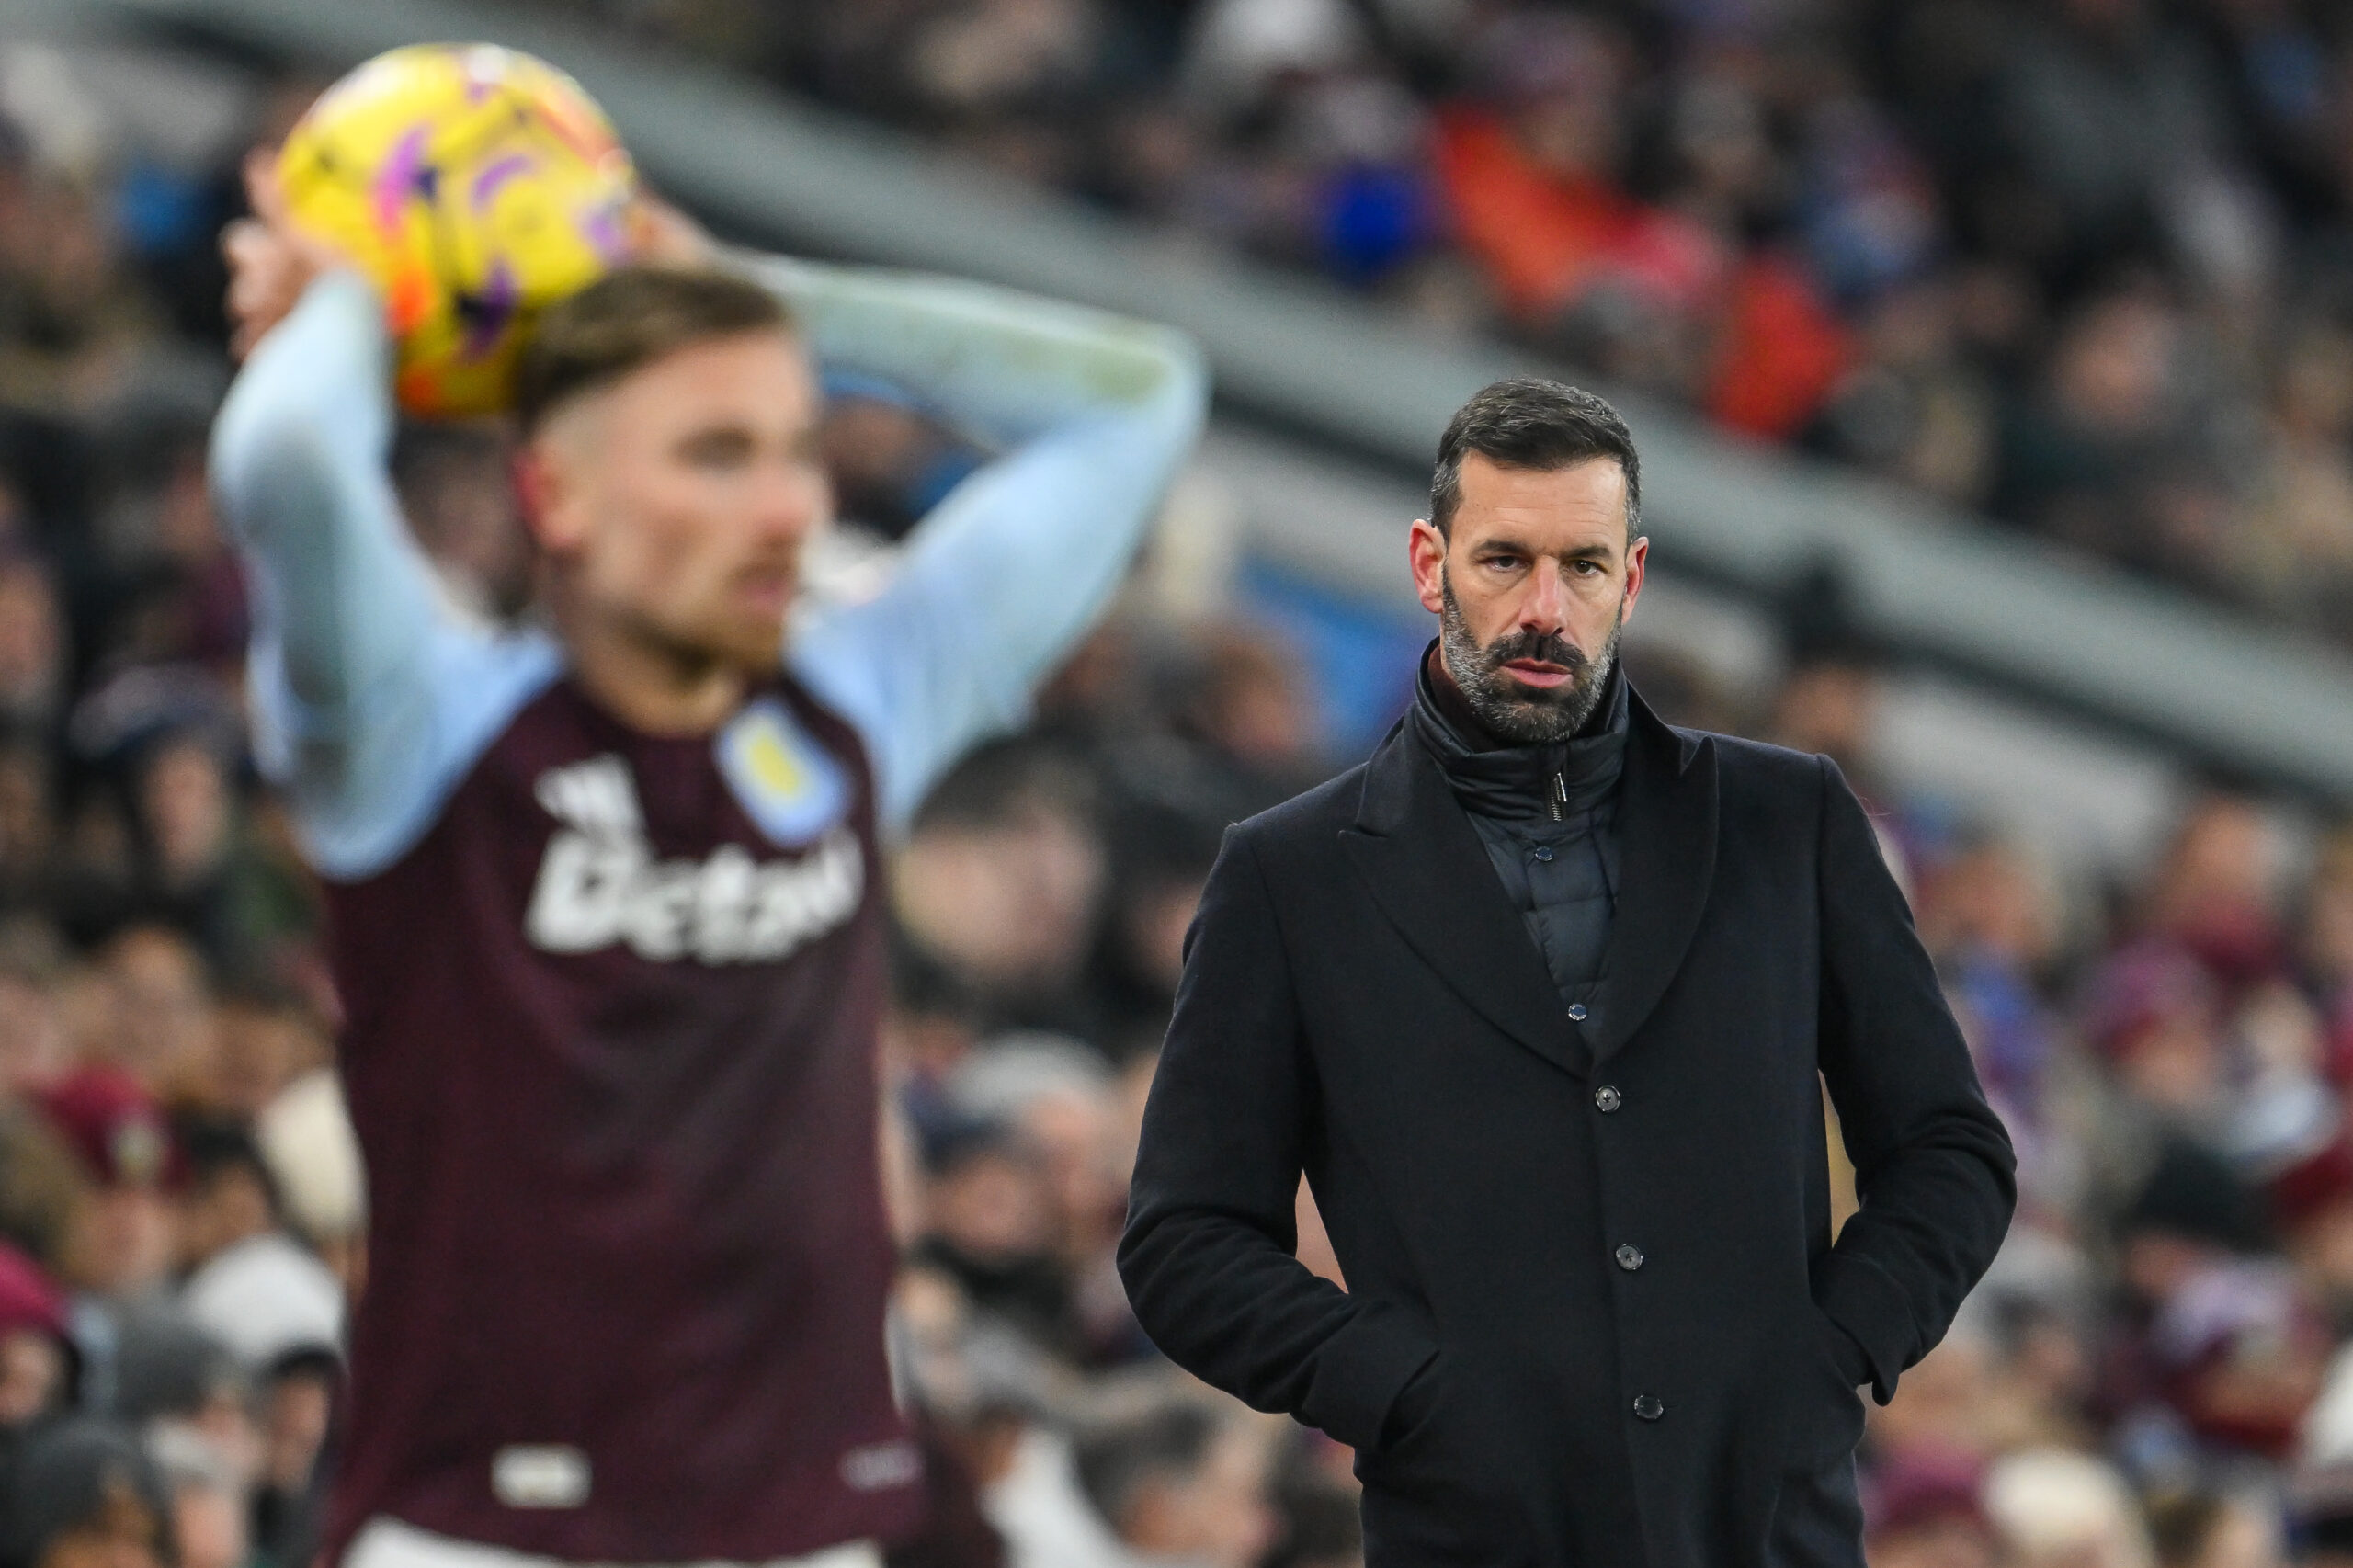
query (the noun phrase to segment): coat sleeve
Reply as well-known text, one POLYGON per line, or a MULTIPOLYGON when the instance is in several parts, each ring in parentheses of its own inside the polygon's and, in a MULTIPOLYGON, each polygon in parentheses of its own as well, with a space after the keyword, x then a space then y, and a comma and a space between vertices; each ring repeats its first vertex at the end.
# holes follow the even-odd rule
POLYGON ((1314 1101, 1313 1072, 1303 1048, 1289 963, 1264 876, 1243 829, 1229 829, 1187 939, 1185 969, 1163 1055, 1147 1105, 1119 1264, 1132 1305, 1150 1337, 1179 1366, 1262 1411, 1289 1413, 1354 1447, 1375 1445, 1396 1395, 1438 1349, 1433 1334, 1400 1307, 1356 1299, 1296 1261, 1294 1207, 1314 1101))
POLYGON ((1823 758, 1819 878, 1823 997, 1818 1057, 1855 1170, 1860 1208, 1813 1270, 1817 1305, 1862 1348, 1878 1403, 1888 1403, 1899 1374, 1935 1347, 2002 1242, 2015 1204, 2015 1157, 2007 1134, 1988 1104, 1901 890, 1887 867, 1864 809, 1832 762, 1823 758))

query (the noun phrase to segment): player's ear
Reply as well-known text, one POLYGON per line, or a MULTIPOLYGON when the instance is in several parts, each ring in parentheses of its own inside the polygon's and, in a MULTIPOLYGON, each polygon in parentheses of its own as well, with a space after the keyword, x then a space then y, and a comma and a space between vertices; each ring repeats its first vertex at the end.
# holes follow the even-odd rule
POLYGON ((561 456, 541 433, 517 443, 509 460, 512 487, 524 528, 540 549, 561 551, 577 543, 579 526, 573 502, 573 488, 561 456))

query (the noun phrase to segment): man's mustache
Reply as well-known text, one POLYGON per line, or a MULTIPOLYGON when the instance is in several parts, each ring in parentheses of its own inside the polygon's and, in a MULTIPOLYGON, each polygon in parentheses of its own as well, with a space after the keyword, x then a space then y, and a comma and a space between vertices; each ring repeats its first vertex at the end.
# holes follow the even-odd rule
POLYGON ((1523 660, 1558 665, 1573 676, 1581 676, 1589 661, 1580 649, 1558 634, 1517 631, 1498 638, 1484 650, 1484 663, 1490 672, 1514 661, 1523 660))

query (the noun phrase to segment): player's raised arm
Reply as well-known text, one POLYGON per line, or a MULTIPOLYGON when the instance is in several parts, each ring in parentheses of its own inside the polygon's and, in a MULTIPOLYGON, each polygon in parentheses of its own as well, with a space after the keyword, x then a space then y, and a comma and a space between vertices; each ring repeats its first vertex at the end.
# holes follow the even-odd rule
POLYGON ((858 725, 877 759, 885 820, 903 824, 938 775, 977 738, 1023 721, 1033 687, 1094 621, 1124 574, 1166 486, 1199 434, 1206 405, 1207 374, 1190 341, 1168 329, 990 287, 923 276, 768 259, 749 264, 788 301, 821 363, 881 377, 920 394, 947 420, 1003 449, 1005 454, 965 481, 919 527, 892 584, 871 602, 814 609, 795 631, 788 656, 798 676, 858 725))
POLYGON ((308 855, 324 874, 349 880, 381 869, 413 842, 485 731, 512 711, 517 694, 553 673, 554 650, 536 635, 502 635, 461 624, 445 605, 424 557, 404 525, 385 468, 393 431, 386 332, 378 297, 357 272, 305 269, 308 280, 283 318, 264 325, 214 426, 210 471, 217 508, 241 549, 253 589, 254 624, 249 671, 258 755, 267 772, 290 793, 308 855))

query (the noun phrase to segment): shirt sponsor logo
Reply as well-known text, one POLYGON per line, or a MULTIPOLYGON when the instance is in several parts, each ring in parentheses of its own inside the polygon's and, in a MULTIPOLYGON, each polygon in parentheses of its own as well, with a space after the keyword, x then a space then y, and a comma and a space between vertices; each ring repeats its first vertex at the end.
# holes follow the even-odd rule
POLYGON ((583 1506, 589 1499, 591 1472, 588 1458, 581 1449, 568 1445, 509 1445, 495 1451, 492 1462, 492 1490, 500 1504, 517 1509, 566 1509, 583 1506))
POLYGON ((631 777, 620 757, 608 756, 547 772, 534 786, 538 801, 563 824, 544 851, 526 919, 526 937, 548 952, 585 953, 625 942, 639 957, 657 963, 689 959, 708 965, 779 960, 846 922, 859 906, 866 871, 860 842, 847 826, 835 825, 797 859, 757 861, 741 845, 722 845, 702 860, 655 858, 648 844, 631 777))

